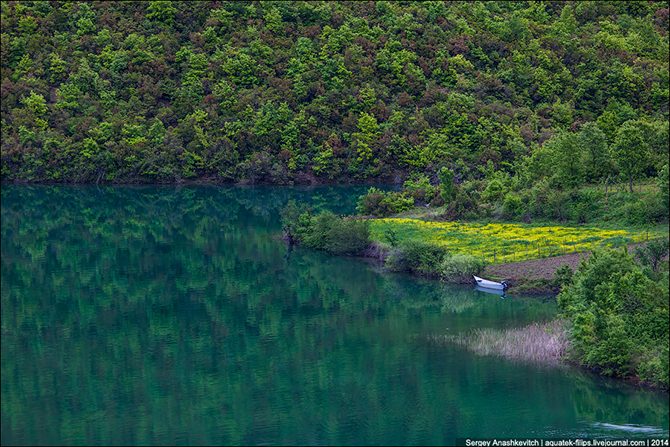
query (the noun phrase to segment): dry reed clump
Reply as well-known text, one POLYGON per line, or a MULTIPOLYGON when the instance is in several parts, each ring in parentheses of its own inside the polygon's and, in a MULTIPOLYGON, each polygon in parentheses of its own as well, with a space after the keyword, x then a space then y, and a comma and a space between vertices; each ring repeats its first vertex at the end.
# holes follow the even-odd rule
POLYGON ((477 329, 467 334, 462 334, 455 336, 433 336, 432 340, 448 343, 454 343, 467 348, 480 355, 495 355, 507 358, 545 364, 559 364, 568 347, 568 334, 565 321, 559 320, 555 320, 544 323, 535 323, 521 328, 503 329, 477 329))

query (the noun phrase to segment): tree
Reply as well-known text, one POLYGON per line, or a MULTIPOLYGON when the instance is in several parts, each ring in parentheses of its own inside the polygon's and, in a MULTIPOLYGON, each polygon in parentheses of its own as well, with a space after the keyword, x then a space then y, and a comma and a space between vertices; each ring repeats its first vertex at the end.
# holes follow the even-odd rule
POLYGON ((563 132, 546 142, 538 153, 538 158, 544 158, 540 164, 539 168, 546 171, 537 174, 546 175, 553 179, 554 183, 561 187, 575 187, 583 183, 585 167, 583 163, 584 156, 582 151, 583 147, 580 142, 577 134, 569 132, 563 132))
POLYGON ((166 25, 171 26, 173 22, 177 9, 173 6, 171 1, 152 1, 147 8, 147 13, 146 17, 150 20, 162 23, 166 25))
POLYGON ((583 161, 586 171, 587 177, 587 181, 593 182, 608 175, 613 169, 606 136, 596 123, 591 122, 585 124, 581 129, 578 135, 578 143, 580 147, 580 151, 583 155, 583 161))
POLYGON ((654 273, 657 273, 659 269, 661 261, 664 257, 668 255, 669 243, 668 239, 660 239, 662 240, 651 241, 645 245, 636 249, 636 254, 642 263, 650 267, 654 273))
POLYGON ((357 158, 357 162, 364 163, 371 161, 373 156, 373 150, 371 146, 377 139, 379 135, 379 126, 375 117, 366 112, 362 112, 358 120, 357 124, 359 131, 353 134, 356 142, 357 158))
POLYGON ((442 167, 438 172, 438 176, 440 183, 440 193, 443 199, 447 203, 455 197, 456 189, 454 183, 454 172, 450 169, 446 167, 442 167))
POLYGON ((669 168, 668 164, 665 164, 659 173, 658 180, 658 184, 661 194, 661 199, 663 203, 663 207, 665 211, 667 217, 670 206, 670 196, 669 173, 669 168))
POLYGON ((639 125, 636 121, 626 121, 618 130, 612 148, 612 152, 617 166, 621 175, 628 179, 629 187, 629 191, 633 193, 633 181, 640 176, 649 163, 649 147, 639 125))
MULTIPOLYGON (((380 2, 367 6, 354 2, 101 2, 36 2, 20 0, 2 3, 1 63, 2 83, 2 180, 23 179, 73 181, 77 176, 77 157, 88 132, 101 122, 112 123, 116 133, 98 146, 113 158, 103 179, 119 181, 169 179, 183 167, 182 149, 203 158, 205 168, 196 171, 206 176, 225 165, 226 179, 244 180, 251 172, 288 182, 305 181, 317 172, 319 179, 384 181, 406 178, 413 173, 433 175, 445 164, 458 172, 458 184, 482 179, 478 168, 489 161, 506 172, 524 175, 524 187, 549 177, 553 187, 572 189, 609 176, 615 160, 608 153, 623 122, 638 119, 651 156, 647 168, 640 175, 656 176, 668 156, 668 69, 665 27, 668 12, 657 1, 632 8, 596 3, 554 3, 380 2), (116 149, 128 147, 120 130, 124 124, 142 121, 147 132, 156 117, 169 135, 178 135, 179 144, 159 144, 160 129, 143 144, 133 144, 133 154, 116 149), (24 99, 32 91, 45 99, 46 110, 39 118, 24 99), (123 169, 131 157, 161 168, 132 171, 123 169), (205 111, 208 122, 189 129, 189 114, 205 111), (284 102, 292 114, 287 120, 272 119, 284 102), (521 171, 528 155, 543 168, 521 171), (41 152, 45 140, 60 142, 57 151, 41 152), (52 177, 42 165, 60 166, 52 177)), ((474 198, 486 187, 484 181, 473 186, 474 198)), ((198 165, 197 157, 187 156, 187 164, 198 165)), ((528 196, 513 188, 525 204, 528 196)))
POLYGON ((35 117, 40 117, 47 112, 46 99, 41 95, 36 93, 31 90, 29 96, 22 98, 21 102, 30 110, 35 117))
POLYGON ((282 228, 285 237, 289 244, 295 243, 296 241, 300 218, 305 213, 311 214, 311 211, 305 203, 295 201, 291 199, 283 209, 280 212, 282 228))

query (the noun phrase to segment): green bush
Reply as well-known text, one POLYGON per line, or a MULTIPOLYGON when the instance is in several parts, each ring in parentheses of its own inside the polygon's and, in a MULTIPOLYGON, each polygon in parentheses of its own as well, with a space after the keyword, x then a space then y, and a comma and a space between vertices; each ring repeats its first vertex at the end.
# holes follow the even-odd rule
POLYGON ((624 218, 625 222, 632 225, 641 225, 649 222, 649 217, 650 211, 647 202, 633 198, 625 202, 620 211, 620 213, 624 218))
POLYGON ((567 265, 563 265, 557 269, 554 275, 553 282, 555 286, 559 289, 565 287, 571 283, 574 274, 572 269, 567 265))
POLYGON ((638 373, 641 380, 651 383, 669 384, 669 346, 667 344, 658 346, 656 350, 651 352, 648 357, 641 360, 638 369, 638 373))
POLYGON ((668 285, 667 265, 660 279, 651 279, 646 273, 652 269, 643 269, 625 250, 604 250, 596 252, 580 265, 570 282, 566 284, 558 297, 558 303, 563 313, 571 322, 572 355, 582 364, 599 370, 604 374, 624 377, 636 375, 642 379, 652 381, 664 387, 668 387, 668 350, 658 348, 668 345, 669 332, 668 285))
POLYGON ((360 214, 377 216, 381 217, 388 216, 412 209, 414 206, 414 198, 402 192, 392 192, 394 191, 385 192, 372 186, 367 193, 359 198, 357 206, 357 210, 360 214))
POLYGON ((447 256, 447 252, 442 248, 425 242, 409 240, 402 243, 391 250, 385 262, 385 266, 390 270, 395 271, 402 271, 420 274, 427 276, 440 276, 440 267, 444 258, 447 256))
POLYGON ((603 193, 595 189, 584 189, 573 191, 569 196, 569 201, 566 205, 568 218, 573 222, 582 223, 593 220, 595 218, 600 214, 600 204, 603 200, 603 193))
POLYGON ((369 224, 367 221, 353 218, 340 218, 338 223, 332 227, 327 239, 327 243, 326 248, 329 252, 337 254, 359 254, 365 250, 370 244, 370 239, 369 224))
POLYGON ((294 241, 296 238, 299 231, 300 221, 301 216, 309 212, 308 206, 303 203, 298 203, 294 200, 290 200, 287 204, 280 212, 282 228, 285 237, 290 241, 294 241))
POLYGON ((445 256, 440 266, 441 275, 444 280, 448 282, 463 283, 467 283, 472 282, 472 275, 480 274, 486 265, 484 260, 475 256, 464 254, 455 254, 450 256, 445 256))
POLYGON ((413 174, 403 183, 403 191, 413 198, 415 203, 430 203, 435 198, 438 188, 432 185, 431 184, 429 178, 424 174, 413 174))
POLYGON ((659 270, 662 263, 662 259, 667 256, 670 246, 670 242, 668 238, 655 240, 649 242, 643 246, 636 248, 635 254, 642 264, 652 270, 651 273, 655 275, 659 270))
POLYGON ((503 211, 506 217, 514 218, 519 216, 524 213, 524 206, 520 196, 517 193, 510 192, 505 195, 503 202, 503 211))
POLYGON ((327 251, 336 254, 348 254, 353 255, 362 253, 370 244, 369 233, 369 225, 367 221, 358 219, 337 216, 331 212, 326 211, 314 216, 305 213, 300 216, 296 232, 296 237, 299 242, 310 248, 327 251))

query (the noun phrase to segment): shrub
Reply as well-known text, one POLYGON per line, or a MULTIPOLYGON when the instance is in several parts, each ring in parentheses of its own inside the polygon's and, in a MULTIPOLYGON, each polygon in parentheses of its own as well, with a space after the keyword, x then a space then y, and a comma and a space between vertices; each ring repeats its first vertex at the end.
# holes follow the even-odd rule
POLYGON ((414 198, 407 195, 401 192, 385 192, 372 186, 367 193, 359 198, 357 206, 357 210, 360 214, 384 217, 414 208, 414 198))
POLYGON ((445 256, 440 266, 441 275, 444 280, 448 282, 463 283, 467 283, 472 282, 472 276, 480 273, 484 268, 486 264, 482 258, 466 254, 455 254, 451 256, 445 256))
POLYGON ((305 213, 301 215, 297 225, 296 238, 307 247, 327 251, 336 254, 359 254, 369 246, 369 225, 367 221, 359 219, 339 217, 331 212, 326 211, 314 216, 305 213))
POLYGON ((508 217, 517 217, 524 213, 524 207, 521 198, 517 193, 510 192, 505 195, 503 202, 503 208, 504 214, 508 217))
POLYGON ((643 200, 633 199, 626 202, 622 208, 621 212, 625 218, 626 223, 633 225, 641 225, 649 222, 649 211, 647 204, 643 200))
POLYGON ((350 218, 339 218, 339 222, 332 227, 327 239, 326 250, 332 253, 339 254, 359 254, 368 247, 370 243, 369 232, 369 223, 365 220, 350 218))
POLYGON ((555 286, 559 288, 559 289, 568 285, 571 283, 573 276, 573 270, 567 265, 563 265, 556 270, 553 281, 555 286))
POLYGON ((603 193, 594 189, 584 189, 575 191, 570 195, 568 204, 566 202, 566 209, 570 220, 580 223, 584 223, 595 219, 601 212, 599 204, 603 202, 603 193))
POLYGON ((571 337, 574 357, 583 364, 597 369, 608 375, 626 376, 635 375, 644 380, 651 380, 663 386, 668 387, 667 363, 669 351, 658 348, 668 344, 669 330, 667 271, 661 281, 650 279, 632 257, 622 250, 603 250, 596 252, 580 265, 569 284, 564 287, 558 297, 558 302, 563 314, 571 320, 571 337))
POLYGON ((668 255, 668 251, 670 247, 670 242, 668 238, 652 241, 651 241, 643 246, 637 248, 635 254, 642 264, 650 268, 654 273, 658 272, 662 259, 668 255))
POLYGON ((303 203, 297 203, 293 200, 289 200, 287 204, 280 212, 282 228, 285 237, 290 241, 294 241, 299 230, 300 217, 309 211, 307 205, 303 203))
POLYGON ((403 190, 414 199, 415 203, 430 203, 435 197, 437 191, 437 187, 431 185, 429 178, 424 174, 413 174, 403 183, 403 190))
POLYGON ((661 345, 652 353, 646 358, 641 361, 638 370, 640 379, 646 382, 653 383, 669 384, 669 368, 670 364, 669 359, 669 348, 667 342, 665 345, 661 345))
POLYGON ((444 249, 436 245, 418 241, 410 240, 402 243, 391 250, 386 260, 385 264, 387 268, 393 271, 403 271, 421 274, 427 276, 438 276, 440 273, 440 266, 447 253, 444 249))

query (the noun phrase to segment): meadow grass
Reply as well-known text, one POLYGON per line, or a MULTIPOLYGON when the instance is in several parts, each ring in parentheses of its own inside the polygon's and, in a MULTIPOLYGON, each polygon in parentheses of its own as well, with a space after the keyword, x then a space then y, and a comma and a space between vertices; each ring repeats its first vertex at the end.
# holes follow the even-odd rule
POLYGON ((589 251, 602 246, 615 247, 663 236, 663 231, 659 227, 651 230, 621 229, 607 229, 592 227, 580 227, 510 223, 478 223, 426 221, 414 218, 399 217, 393 218, 371 219, 370 224, 370 234, 373 241, 383 245, 389 246, 389 233, 399 243, 412 240, 437 245, 452 253, 462 253, 481 257, 489 263, 502 263, 534 259, 571 253, 589 251))

